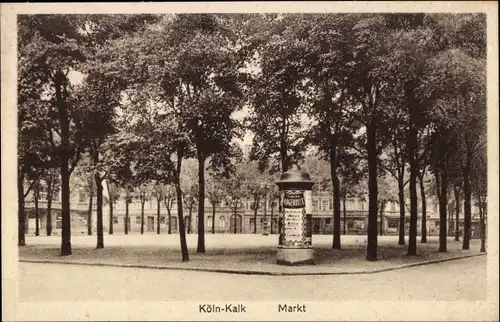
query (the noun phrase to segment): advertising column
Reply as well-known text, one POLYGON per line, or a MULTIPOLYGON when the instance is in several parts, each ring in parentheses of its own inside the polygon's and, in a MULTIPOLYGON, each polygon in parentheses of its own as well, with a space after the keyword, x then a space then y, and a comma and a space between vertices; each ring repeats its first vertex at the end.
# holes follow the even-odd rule
POLYGON ((279 182, 280 187, 283 188, 281 191, 282 213, 280 214, 282 223, 280 233, 277 254, 277 264, 286 265, 299 265, 314 264, 314 255, 312 245, 312 231, 311 227, 312 197, 310 187, 313 187, 311 182, 300 180, 307 174, 298 171, 296 168, 293 168, 284 175, 285 179, 279 182))

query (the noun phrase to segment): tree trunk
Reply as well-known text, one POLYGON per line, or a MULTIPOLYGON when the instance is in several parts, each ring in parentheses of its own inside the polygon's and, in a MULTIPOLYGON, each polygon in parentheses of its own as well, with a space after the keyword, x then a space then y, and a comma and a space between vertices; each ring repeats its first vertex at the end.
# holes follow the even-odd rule
POLYGON ((212 211, 213 209, 212 216, 212 234, 215 234, 215 222, 216 208, 215 204, 213 204, 212 211))
POLYGON ((144 210, 145 200, 146 202, 145 198, 142 198, 141 201, 141 224, 140 233, 143 234, 144 234, 144 210))
POLYGON ((270 218, 271 222, 270 227, 270 233, 272 236, 273 232, 273 217, 274 207, 271 207, 271 211, 270 218))
POLYGON ((237 232, 237 209, 235 206, 234 213, 234 234, 238 233, 237 232))
POLYGON ((72 255, 71 244, 71 225, 70 202, 70 174, 69 170, 70 148, 69 140, 70 134, 70 125, 68 111, 65 100, 63 97, 63 83, 67 80, 65 74, 59 69, 54 76, 56 102, 58 110, 58 114, 60 129, 60 136, 61 140, 60 149, 60 161, 61 183, 61 214, 62 218, 61 245, 61 256, 72 255))
POLYGON ((103 233, 103 191, 102 180, 97 172, 95 175, 95 179, 97 191, 96 195, 97 215, 97 249, 101 249, 104 248, 103 233))
POLYGON ((52 196, 53 190, 52 185, 53 185, 52 181, 52 177, 50 177, 48 182, 47 189, 47 213, 46 226, 47 236, 51 236, 52 232, 52 216, 51 212, 52 208, 52 196))
POLYGON ((479 208, 480 212, 480 216, 481 234, 481 241, 480 252, 486 252, 485 246, 486 234, 485 216, 486 214, 485 203, 481 201, 481 197, 480 199, 480 204, 479 208))
POLYGON ((344 196, 343 201, 343 217, 344 221, 343 226, 343 234, 345 235, 347 234, 346 223, 347 219, 346 221, 346 199, 344 196))
POLYGON ((113 206, 114 201, 113 197, 114 197, 110 188, 110 183, 108 182, 106 183, 107 187, 108 194, 109 200, 109 227, 108 232, 111 236, 114 232, 114 224, 113 220, 114 214, 113 215, 114 209, 114 204, 113 206))
POLYGON ((419 180, 420 186, 421 197, 422 211, 422 215, 421 224, 422 222, 421 229, 421 243, 427 243, 427 230, 426 205, 425 186, 423 180, 423 176, 420 176, 419 180))
POLYGON ((35 236, 39 236, 40 234, 39 228, 40 230, 39 223, 39 191, 40 187, 38 179, 37 182, 35 184, 34 194, 35 208, 35 236))
POLYGON ((383 236, 383 215, 386 202, 384 201, 382 201, 380 207, 380 236, 383 236))
POLYGON ((470 248, 470 244, 471 212, 471 193, 469 171, 470 173, 470 157, 468 154, 465 167, 463 169, 464 191, 464 225, 463 244, 462 249, 467 250, 470 248))
POLYGON ((459 220, 460 200, 460 189, 455 184, 454 188, 455 206, 455 241, 459 241, 460 231, 459 226, 459 220))
POLYGON ((405 245, 405 237, 404 239, 405 233, 405 208, 404 187, 404 177, 398 179, 398 192, 399 208, 400 212, 399 225, 399 230, 398 234, 399 236, 398 245, 405 245))
POLYGON ((160 234, 160 214, 161 216, 160 212, 161 200, 159 199, 157 199, 157 234, 160 234))
POLYGON ((70 205, 70 191, 69 182, 70 178, 69 169, 69 161, 66 159, 61 161, 61 212, 62 218, 61 241, 61 256, 66 256, 72 254, 71 243, 71 228, 70 205))
MULTIPOLYGON (((93 190, 91 185, 90 189, 89 204, 87 216, 87 233, 88 235, 92 235, 92 216, 93 198, 93 190)), ((94 178, 91 179, 95 180, 94 178)))
POLYGON ((168 233, 170 236, 171 232, 171 211, 170 206, 167 205, 167 209, 168 221, 168 233))
POLYGON ((377 224, 378 206, 377 201, 378 197, 377 176, 377 152, 376 129, 375 120, 371 119, 367 127, 367 142, 368 164, 368 180, 369 202, 367 241, 367 253, 366 260, 371 261, 377 261, 377 224))
POLYGON ((257 211, 259 199, 258 198, 254 198, 254 229, 253 233, 256 234, 257 232, 257 211))
POLYGON ((180 181, 180 177, 182 162, 183 154, 181 150, 178 150, 177 157, 177 163, 176 170, 175 183, 177 203, 177 209, 179 225, 180 246, 181 248, 182 262, 189 261, 189 255, 186 240, 185 228, 183 215, 182 202, 182 193, 180 181))
POLYGON ((451 203, 450 202, 447 206, 448 214, 448 236, 453 236, 454 234, 454 228, 453 211, 452 207, 453 207, 451 203))
POLYGON ((25 237, 25 223, 26 217, 25 210, 25 206, 24 183, 24 175, 21 169, 18 174, 17 184, 18 200, 18 246, 26 246, 25 237))
POLYGON ((413 101, 413 94, 411 90, 408 92, 409 97, 410 130, 408 136, 408 152, 410 172, 409 188, 410 192, 410 216, 409 241, 407 255, 417 255, 417 231, 418 209, 417 187, 418 165, 418 160, 416 156, 418 135, 415 123, 415 108, 413 101))
POLYGON ((439 252, 447 252, 447 228, 446 230, 447 222, 447 187, 448 183, 446 170, 443 171, 442 166, 441 168, 436 170, 435 175, 438 189, 439 207, 440 224, 439 235, 439 252))
POLYGON ((205 253, 205 216, 204 212, 205 208, 205 157, 202 151, 199 148, 198 157, 198 183, 199 187, 198 196, 198 236, 197 253, 205 253))
POLYGON ((330 171, 333 187, 333 240, 332 249, 341 249, 340 226, 340 186, 338 177, 336 172, 337 170, 337 152, 336 143, 335 141, 330 144, 330 171))
POLYGON ((126 195, 125 208, 125 219, 124 232, 127 236, 130 228, 129 225, 129 197, 130 196, 126 195))
POLYGON ((188 234, 191 234, 192 230, 192 208, 193 206, 192 203, 188 209, 189 213, 188 214, 188 226, 187 231, 188 229, 188 234))

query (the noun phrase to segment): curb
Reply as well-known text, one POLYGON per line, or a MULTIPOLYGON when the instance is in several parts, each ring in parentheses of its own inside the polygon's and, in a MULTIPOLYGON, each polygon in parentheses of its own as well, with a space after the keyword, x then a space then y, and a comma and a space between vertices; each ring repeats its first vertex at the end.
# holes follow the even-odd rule
POLYGON ((481 253, 477 254, 465 255, 459 256, 425 261, 421 262, 406 264, 380 269, 353 271, 327 272, 313 272, 309 273, 305 272, 278 272, 251 270, 228 269, 216 268, 186 267, 159 265, 124 264, 110 263, 93 263, 77 261, 52 260, 36 259, 19 259, 19 262, 50 264, 65 264, 70 265, 93 266, 118 267, 152 269, 178 270, 189 271, 198 271, 216 273, 236 274, 245 275, 256 275, 279 276, 304 276, 339 275, 360 275, 380 273, 390 271, 403 269, 412 267, 421 266, 455 260, 481 256, 485 256, 487 253, 481 253))

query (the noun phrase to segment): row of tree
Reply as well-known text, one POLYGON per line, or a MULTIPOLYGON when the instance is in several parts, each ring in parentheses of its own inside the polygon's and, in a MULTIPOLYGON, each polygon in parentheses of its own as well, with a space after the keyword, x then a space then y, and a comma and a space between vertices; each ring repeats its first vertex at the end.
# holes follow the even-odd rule
MULTIPOLYGON (((254 134, 251 156, 258 163, 261 174, 286 172, 292 163, 300 162, 311 149, 328 161, 333 198, 333 248, 341 249, 340 227, 341 195, 356 194, 355 188, 366 174, 369 206, 367 260, 377 260, 377 215, 387 198, 379 194, 379 183, 382 176, 392 176, 397 181, 400 207, 400 243, 404 245, 405 186, 409 184, 410 206, 409 255, 416 255, 418 183, 424 215, 426 181, 432 176, 434 190, 439 198, 441 227, 446 227, 446 210, 449 186, 463 187, 465 220, 463 248, 469 249, 472 191, 480 195, 481 214, 485 214, 486 168, 478 165, 485 160, 485 79, 486 51, 484 15, 406 14, 219 14, 174 15, 40 15, 19 17, 18 97, 19 147, 18 151, 19 245, 24 245, 24 198, 33 185, 26 185, 25 180, 38 181, 44 171, 58 169, 61 183, 62 219, 61 255, 71 255, 69 190, 71 174, 83 157, 96 191, 98 248, 104 247, 102 218, 103 180, 111 187, 122 187, 128 195, 135 186, 143 205, 147 197, 147 186, 168 187, 176 199, 182 260, 188 260, 183 213, 183 200, 194 200, 187 208, 198 206, 198 252, 204 252, 205 193, 214 196, 206 186, 207 170, 229 198, 230 204, 237 210, 244 188, 257 202, 266 186, 261 178, 244 185, 246 169, 238 169, 242 154, 233 142, 249 130, 254 134), (196 190, 186 189, 182 177, 184 160, 196 160, 197 182, 190 183, 196 190), (246 106, 250 112, 242 122, 234 114, 246 106)), ((440 251, 446 251, 446 229, 440 229, 440 251)), ((156 190, 158 203, 166 193, 156 190)), ((425 243, 425 221, 422 230, 425 243)))

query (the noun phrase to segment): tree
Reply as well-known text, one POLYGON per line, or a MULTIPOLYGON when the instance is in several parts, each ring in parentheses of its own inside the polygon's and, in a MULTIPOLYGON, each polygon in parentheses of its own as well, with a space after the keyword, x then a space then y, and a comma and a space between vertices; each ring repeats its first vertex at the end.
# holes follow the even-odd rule
MULTIPOLYGON (((235 73, 238 67, 235 46, 231 45, 231 33, 224 17, 212 15, 179 15, 162 17, 154 27, 144 33, 140 33, 129 39, 115 43, 121 62, 131 70, 129 83, 134 86, 146 83, 148 92, 163 116, 174 122, 168 131, 171 135, 170 143, 176 158, 174 178, 177 186, 177 204, 179 209, 181 246, 184 260, 188 260, 188 256, 183 229, 184 223, 182 216, 182 192, 179 175, 182 167, 182 160, 196 155, 199 165, 199 207, 200 225, 204 224, 204 180, 205 162, 212 153, 226 151, 237 123, 231 118, 232 111, 239 106, 238 90, 235 86, 235 73), (131 65, 126 61, 132 51, 136 59, 135 63, 131 65)), ((204 226, 199 226, 198 252, 204 252, 204 226)))
POLYGON ((248 194, 253 203, 252 209, 254 213, 254 222, 253 233, 256 234, 257 232, 257 215, 260 204, 264 195, 264 189, 263 182, 264 178, 262 173, 259 171, 258 164, 251 161, 244 165, 246 170, 245 173, 245 183, 246 185, 245 190, 248 194))
POLYGON ((165 191, 166 187, 162 184, 160 184, 156 183, 153 188, 153 195, 155 198, 157 202, 157 234, 160 234, 161 212, 161 204, 164 199, 165 191))
POLYGON ((451 154, 451 158, 449 167, 450 187, 453 194, 453 198, 455 203, 453 207, 455 211, 455 215, 454 226, 450 224, 450 231, 454 228, 455 232, 455 241, 459 241, 460 231, 459 215, 460 211, 460 206, 463 195, 463 179, 462 174, 461 163, 459 160, 460 156, 455 152, 451 154))
POLYGON ((82 189, 88 197, 87 224, 87 234, 92 236, 92 224, 93 202, 95 195, 96 187, 94 175, 94 168, 91 164, 91 161, 87 153, 82 158, 74 172, 74 177, 78 178, 78 180, 73 180, 75 181, 73 186, 77 189, 82 189))
POLYGON ((245 184, 245 177, 243 173, 243 169, 238 168, 235 174, 230 177, 223 180, 224 192, 225 197, 226 195, 226 202, 229 206, 232 211, 234 219, 234 234, 238 233, 237 232, 237 216, 238 210, 241 206, 244 199, 246 195, 245 184))
POLYGON ((54 168, 50 168, 46 170, 44 176, 45 186, 45 190, 47 197, 47 211, 46 226, 47 236, 51 236, 52 232, 52 206, 53 196, 59 192, 59 178, 54 168))
POLYGON ((221 178, 218 178, 212 174, 211 174, 208 181, 207 186, 207 193, 208 199, 212 207, 212 225, 211 230, 212 234, 215 234, 215 225, 216 207, 220 205, 224 197, 224 193, 221 181, 221 178))
POLYGON ((80 32, 82 25, 82 21, 78 16, 62 15, 33 15, 29 16, 22 16, 18 19, 20 68, 31 71, 40 76, 39 81, 45 84, 46 109, 48 117, 53 120, 51 130, 50 138, 52 161, 51 165, 57 165, 61 172, 62 235, 61 240, 61 256, 71 255, 70 206, 69 181, 71 173, 79 159, 82 148, 79 128, 82 111, 73 109, 75 103, 71 95, 72 89, 67 74, 85 59, 84 50, 84 35, 80 32), (53 131, 57 132, 57 139, 54 140, 53 131))
POLYGON ((137 187, 138 192, 137 194, 137 198, 140 202, 141 206, 141 226, 140 230, 141 234, 144 234, 144 212, 145 202, 149 200, 152 197, 153 191, 151 186, 144 184, 142 184, 137 187))
MULTIPOLYGON (((116 79, 104 75, 103 73, 95 71, 99 66, 88 67, 88 74, 81 86, 78 94, 79 102, 78 107, 87 111, 86 118, 82 120, 83 134, 88 139, 88 149, 92 166, 96 189, 97 217, 97 248, 104 248, 103 231, 103 203, 104 199, 103 192, 104 190, 103 185, 108 175, 108 169, 103 168, 101 160, 104 154, 102 149, 106 146, 104 142, 116 132, 114 123, 115 114, 115 110, 120 104, 120 85, 116 79)), ((110 220, 109 233, 113 234, 113 197, 109 189, 111 184, 107 183, 110 209, 110 220)))
POLYGON ((444 15, 439 19, 432 17, 431 22, 438 32, 438 37, 445 46, 437 56, 431 61, 427 81, 430 85, 425 93, 429 100, 434 106, 434 115, 439 114, 442 120, 447 123, 447 130, 453 133, 453 138, 456 142, 454 151, 458 151, 462 170, 464 197, 464 228, 463 249, 469 249, 471 209, 470 171, 473 157, 485 143, 485 120, 486 49, 485 14, 464 14, 462 15, 444 15))
POLYGON ((127 235, 130 229, 129 224, 129 205, 137 196, 136 192, 137 178, 132 165, 137 162, 136 157, 138 155, 137 151, 143 146, 143 142, 140 137, 127 131, 121 131, 108 137, 101 147, 102 155, 99 162, 96 166, 101 172, 102 178, 106 178, 110 184, 116 185, 116 190, 110 194, 115 201, 119 197, 118 186, 124 191, 125 211, 125 218, 124 233, 127 235))
POLYGON ((400 213, 399 224, 399 236, 398 245, 405 245, 405 240, 404 236, 405 232, 405 187, 409 181, 404 179, 407 174, 407 169, 408 157, 406 141, 407 131, 407 121, 406 113, 397 107, 395 107, 390 110, 391 115, 389 119, 389 125, 385 134, 389 141, 388 147, 385 151, 384 156, 381 161, 381 168, 396 180, 398 188, 398 201, 400 213))
POLYGON ((273 234, 273 223, 274 209, 278 206, 280 195, 280 193, 277 187, 278 186, 272 185, 271 188, 268 193, 268 197, 270 208, 270 219, 271 223, 270 228, 270 233, 273 234))
POLYGON ((109 234, 113 234, 114 232, 114 213, 113 215, 114 209, 114 205, 116 202, 120 197, 120 193, 116 183, 109 179, 107 181, 106 179, 107 194, 107 198, 105 197, 106 201, 109 205, 109 234))
POLYGON ((379 151, 377 147, 379 124, 381 117, 380 105, 383 98, 381 94, 387 83, 384 79, 385 65, 381 63, 380 58, 384 53, 383 43, 387 32, 385 18, 381 15, 369 15, 361 17, 353 29, 353 54, 354 59, 350 64, 349 76, 351 80, 350 93, 361 107, 357 116, 365 127, 364 143, 367 154, 368 174, 368 208, 367 261, 377 261, 377 229, 378 201, 377 178, 378 166, 377 162, 379 151))
POLYGON ((353 117, 352 98, 349 93, 348 62, 351 58, 350 49, 351 31, 356 21, 351 15, 320 15, 314 17, 313 22, 308 16, 301 25, 294 24, 292 28, 297 32, 299 42, 304 36, 308 40, 299 43, 306 44, 307 51, 303 56, 306 73, 307 96, 310 106, 309 114, 316 122, 309 134, 309 141, 318 147, 330 164, 330 171, 332 186, 333 208, 333 248, 341 249, 340 226, 341 187, 339 177, 339 168, 345 157, 343 154, 352 143, 354 133, 359 130, 359 124, 353 117))
POLYGON ((483 146, 478 152, 474 160, 471 172, 471 187, 479 209, 480 221, 480 228, 481 236, 480 234, 481 241, 480 252, 485 252, 486 248, 485 244, 486 238, 487 197, 487 172, 488 168, 487 165, 486 150, 483 146))
POLYGON ((418 141, 419 158, 418 156, 419 170, 417 174, 420 188, 421 204, 421 243, 427 243, 427 210, 426 187, 426 182, 425 178, 430 165, 430 141, 429 143, 430 135, 430 126, 427 126, 420 134, 418 141))
POLYGON ((346 202, 347 198, 353 198, 361 200, 365 200, 366 187, 363 180, 365 178, 367 169, 361 158, 355 155, 351 155, 351 157, 345 159, 340 168, 340 179, 341 183, 340 188, 340 199, 342 200, 343 212, 343 234, 347 235, 347 225, 346 202))
POLYGON ((164 186, 163 194, 163 198, 168 217, 168 233, 169 235, 173 232, 172 231, 171 211, 176 198, 175 193, 175 189, 176 188, 171 185, 168 185, 164 186))
POLYGON ((457 142, 455 146, 460 155, 464 192, 464 234, 463 249, 469 249, 471 207, 470 170, 472 166, 472 161, 474 156, 484 144, 485 119, 485 66, 483 61, 469 57, 458 50, 448 50, 438 57, 434 69, 435 71, 433 75, 436 79, 446 79, 446 87, 433 89, 439 92, 440 97, 436 101, 437 108, 443 110, 452 129, 457 142))
MULTIPOLYGON (((300 160, 304 151, 305 144, 301 121, 299 117, 302 113, 302 75, 302 70, 297 63, 298 55, 294 47, 294 39, 287 36, 286 31, 298 17, 291 15, 281 19, 267 20, 269 29, 255 36, 251 42, 254 50, 250 56, 256 57, 251 64, 258 66, 259 71, 249 79, 251 109, 245 123, 248 129, 254 134, 250 156, 251 160, 257 160, 261 169, 265 168, 270 164, 273 171, 282 173, 288 170, 291 164, 300 160)), ((261 22, 266 24, 266 19, 261 22)))
MULTIPOLYGON (((392 178, 387 177, 379 178, 378 183, 379 198, 379 202, 378 206, 380 210, 380 235, 383 236, 383 229, 384 223, 383 221, 384 213, 387 203, 394 202, 398 199, 396 197, 397 193, 393 189, 394 183, 390 179, 392 178)), ((404 232, 404 227, 403 230, 404 232)))
POLYGON ((35 227, 35 236, 39 236, 40 235, 39 226, 40 222, 39 217, 39 208, 40 188, 40 182, 38 179, 35 184, 34 191, 35 211, 35 222, 36 220, 35 227))
POLYGON ((395 98, 396 107, 403 106, 408 120, 404 123, 407 127, 406 136, 406 146, 408 155, 409 173, 410 207, 410 221, 408 255, 417 255, 417 220, 418 212, 417 181, 420 169, 418 140, 420 131, 425 128, 427 122, 425 101, 419 95, 419 89, 427 84, 423 82, 430 58, 439 50, 439 44, 435 42, 432 29, 424 26, 425 14, 407 14, 394 17, 394 19, 389 21, 392 30, 388 38, 388 47, 393 49, 392 53, 386 56, 386 62, 391 78, 391 84, 395 89, 395 98))

